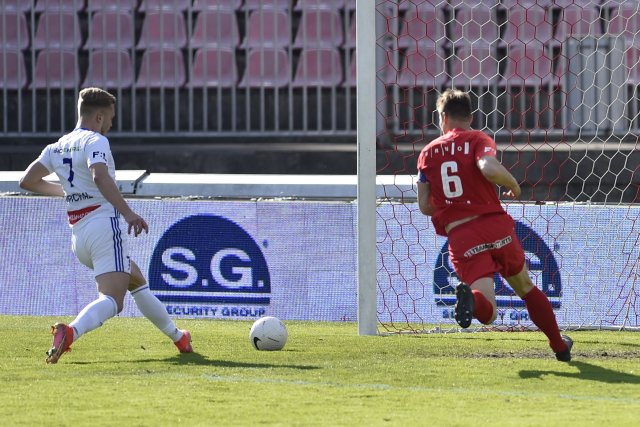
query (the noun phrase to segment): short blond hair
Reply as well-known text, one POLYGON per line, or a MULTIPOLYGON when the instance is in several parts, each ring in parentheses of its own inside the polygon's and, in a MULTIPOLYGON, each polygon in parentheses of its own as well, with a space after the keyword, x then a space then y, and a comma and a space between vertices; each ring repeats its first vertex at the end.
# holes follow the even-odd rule
POLYGON ((449 117, 455 120, 466 120, 470 118, 472 114, 472 110, 471 99, 468 93, 457 89, 448 89, 440 95, 436 103, 436 107, 439 113, 444 112, 449 117))
POLYGON ((78 107, 79 116, 84 116, 92 113, 99 109, 108 108, 116 103, 116 97, 108 92, 99 88, 92 87, 83 89, 79 92, 78 107))

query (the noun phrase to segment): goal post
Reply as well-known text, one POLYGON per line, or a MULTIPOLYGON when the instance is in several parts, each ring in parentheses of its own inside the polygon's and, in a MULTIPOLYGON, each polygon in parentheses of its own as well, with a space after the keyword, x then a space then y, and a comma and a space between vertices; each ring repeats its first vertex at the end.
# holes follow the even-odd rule
POLYGON ((358 314, 358 330, 360 335, 375 335, 377 331, 376 292, 376 187, 375 183, 376 171, 376 63, 375 55, 376 19, 375 2, 369 0, 356 0, 356 48, 357 98, 357 222, 358 314))
MULTIPOLYGON (((532 281, 549 297, 562 329, 640 329, 640 148, 637 136, 640 132, 640 11, 637 1, 587 0, 576 1, 516 0, 356 0, 357 45, 358 193, 358 321, 360 334, 459 330, 453 316, 457 278, 448 258, 447 238, 436 235, 430 220, 418 211, 415 188, 407 188, 407 180, 415 181, 417 157, 422 148, 439 134, 435 109, 436 97, 449 87, 469 90, 474 106, 473 127, 496 139, 500 160, 520 183, 523 191, 519 201, 503 201, 503 206, 516 222, 516 231, 525 251, 532 281)), ((523 303, 501 277, 494 277, 499 313, 493 330, 527 330, 534 327, 523 303)), ((484 328, 474 320, 475 329, 484 328)))

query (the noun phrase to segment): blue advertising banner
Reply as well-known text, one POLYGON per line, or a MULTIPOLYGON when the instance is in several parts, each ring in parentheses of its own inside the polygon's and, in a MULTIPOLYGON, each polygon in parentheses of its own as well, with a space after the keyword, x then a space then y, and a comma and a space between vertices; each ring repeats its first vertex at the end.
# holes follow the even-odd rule
MULTIPOLYGON (((253 319, 267 314, 290 320, 353 321, 357 320, 356 233, 356 207, 348 202, 260 201, 222 201, 130 199, 131 206, 149 222, 150 234, 130 239, 131 256, 148 279, 152 292, 164 303, 169 314, 180 317, 253 319)), ((561 325, 584 326, 616 325, 639 326, 638 296, 638 231, 640 207, 606 207, 575 205, 533 205, 513 204, 506 207, 516 220, 516 232, 524 247, 531 276, 537 286, 548 295, 561 325)), ((0 246, 3 254, 0 266, 0 314, 73 316, 97 296, 92 272, 78 262, 71 251, 70 233, 62 199, 38 197, 0 197, 0 246)), ((436 236, 428 218, 420 214, 416 204, 385 203, 378 206, 377 236, 378 318, 382 323, 395 322, 454 324, 451 307, 455 300, 454 288, 458 282, 448 259, 446 238, 436 236)), ((526 308, 501 277, 495 279, 499 310, 497 325, 530 325, 526 308)), ((121 316, 140 316, 132 299, 128 296, 121 316)))

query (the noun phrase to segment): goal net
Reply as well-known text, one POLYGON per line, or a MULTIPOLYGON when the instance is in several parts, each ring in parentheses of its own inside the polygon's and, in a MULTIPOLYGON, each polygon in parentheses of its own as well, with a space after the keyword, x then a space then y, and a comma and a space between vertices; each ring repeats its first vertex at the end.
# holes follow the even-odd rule
MULTIPOLYGON (((469 89, 475 107, 473 126, 497 140, 500 160, 522 185, 522 195, 518 201, 503 201, 505 209, 516 219, 516 232, 524 247, 531 276, 537 286, 550 298, 561 328, 639 329, 640 323, 639 276, 640 238, 640 180, 637 136, 640 131, 640 62, 640 7, 637 1, 566 0, 562 1, 378 0, 375 5, 375 40, 376 120, 358 121, 358 127, 375 126, 377 157, 376 242, 375 246, 376 284, 375 298, 359 298, 361 307, 375 305, 377 332, 456 330, 453 314, 457 278, 448 259, 447 239, 436 235, 429 218, 419 213, 415 190, 417 156, 424 146, 439 135, 435 105, 436 97, 446 88, 469 89)), ((499 314, 493 328, 520 330, 534 327, 521 300, 498 275, 495 280, 499 314)), ((360 263, 360 293, 367 286, 360 263)), ((359 52, 366 33, 359 31, 359 52)), ((373 143, 359 138, 359 145, 373 143)))

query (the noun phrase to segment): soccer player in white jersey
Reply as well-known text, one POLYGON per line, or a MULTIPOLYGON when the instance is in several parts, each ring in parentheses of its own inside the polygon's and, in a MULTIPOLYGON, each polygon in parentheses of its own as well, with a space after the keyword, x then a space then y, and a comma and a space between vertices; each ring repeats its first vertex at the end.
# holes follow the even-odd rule
POLYGON ((87 88, 80 91, 78 103, 78 122, 75 129, 44 149, 39 157, 28 167, 20 181, 21 188, 44 195, 65 197, 69 221, 72 233, 72 248, 79 261, 94 271, 99 297, 85 307, 69 325, 58 323, 52 326, 53 346, 47 353, 46 363, 55 363, 79 337, 99 327, 122 310, 125 294, 129 289, 137 306, 146 317, 175 343, 181 353, 192 353, 190 332, 179 330, 167 313, 164 306, 151 292, 138 266, 130 259, 127 233, 121 220, 121 215, 128 226, 128 233, 137 236, 149 230, 146 221, 132 210, 120 193, 115 180, 115 167, 108 140, 105 136, 110 129, 115 115, 115 96, 99 88, 87 88), (49 182, 42 179, 54 171, 59 178, 60 184, 49 182))

